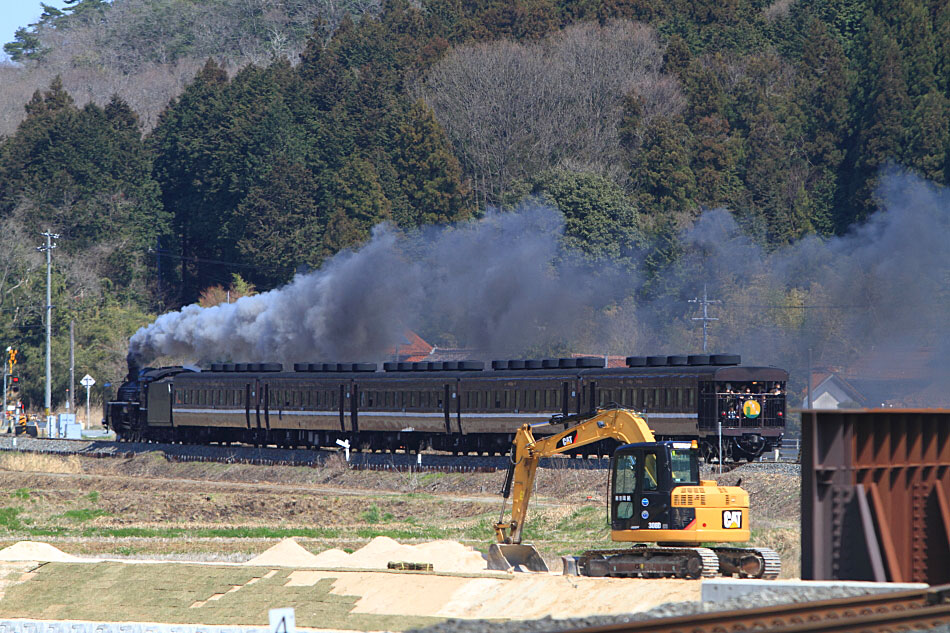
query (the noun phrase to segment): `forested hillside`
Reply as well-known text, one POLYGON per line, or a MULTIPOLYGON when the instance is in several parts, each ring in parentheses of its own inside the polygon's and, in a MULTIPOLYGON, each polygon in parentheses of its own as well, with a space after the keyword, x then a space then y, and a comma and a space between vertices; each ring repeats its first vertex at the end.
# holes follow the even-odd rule
MULTIPOLYGON (((703 210, 723 207, 741 234, 729 236, 769 256, 812 236, 828 240, 867 220, 882 203, 881 177, 888 165, 900 166, 939 186, 950 180, 950 4, 942 0, 775 0, 588 0, 312 2, 301 0, 73 0, 64 12, 51 9, 4 47, 17 64, 0 67, 0 221, 8 248, 0 250, 0 334, 27 351, 29 395, 39 401, 44 277, 37 232, 47 227, 63 236, 54 255, 54 365, 61 395, 69 319, 77 319, 84 369, 118 379, 129 335, 160 312, 194 302, 211 286, 230 284, 236 273, 261 290, 274 289, 339 252, 365 243, 381 221, 408 233, 482 216, 490 206, 510 210, 532 199, 557 209, 565 218, 561 244, 596 268, 603 261, 640 280, 587 314, 590 324, 609 319, 614 336, 594 335, 594 325, 561 346, 616 353, 679 351, 697 345, 688 305, 705 270, 690 263, 703 210), (651 318, 664 323, 663 341, 623 334, 624 306, 657 304, 651 318)), ((773 306, 754 320, 775 335, 775 357, 790 353, 803 326, 823 332, 828 362, 841 362, 867 344, 870 332, 841 331, 841 315, 823 313, 818 322, 803 317, 809 300, 829 295, 812 286, 763 287, 755 302, 773 306)), ((437 317, 417 325, 431 341, 470 344, 437 317)), ((735 277, 717 271, 717 297, 742 297, 735 277)), ((743 317, 734 314, 718 341, 739 346, 743 317)))

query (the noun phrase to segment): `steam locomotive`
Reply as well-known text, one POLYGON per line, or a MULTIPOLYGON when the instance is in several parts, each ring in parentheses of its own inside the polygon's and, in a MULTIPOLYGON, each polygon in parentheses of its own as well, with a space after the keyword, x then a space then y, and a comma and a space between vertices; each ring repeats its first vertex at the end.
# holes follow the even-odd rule
MULTIPOLYGON (((355 450, 416 452, 427 449, 458 453, 500 454, 508 451, 514 434, 521 425, 561 418, 566 425, 599 407, 617 404, 642 413, 659 440, 697 440, 706 459, 719 457, 720 443, 724 460, 752 459, 780 443, 785 427, 787 372, 779 368, 742 366, 739 356, 727 354, 626 357, 626 367, 607 368, 604 357, 493 361, 489 369, 483 361, 387 362, 379 372, 375 363, 297 363, 287 372, 280 363, 215 363, 207 371, 184 367, 138 368, 130 358, 128 376, 106 408, 106 424, 124 441, 139 441, 271 445, 308 448, 335 447, 345 441, 355 450)), ((612 447, 589 445, 578 452, 606 454, 612 447)))

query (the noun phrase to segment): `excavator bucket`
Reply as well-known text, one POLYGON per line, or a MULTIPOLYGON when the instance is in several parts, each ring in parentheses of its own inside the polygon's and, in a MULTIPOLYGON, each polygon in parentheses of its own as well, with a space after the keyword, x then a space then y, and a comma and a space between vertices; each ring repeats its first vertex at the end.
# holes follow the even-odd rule
POLYGON ((521 569, 536 572, 549 572, 548 567, 538 552, 532 545, 522 544, 505 544, 493 543, 488 550, 488 569, 495 570, 509 571, 520 567, 521 569))

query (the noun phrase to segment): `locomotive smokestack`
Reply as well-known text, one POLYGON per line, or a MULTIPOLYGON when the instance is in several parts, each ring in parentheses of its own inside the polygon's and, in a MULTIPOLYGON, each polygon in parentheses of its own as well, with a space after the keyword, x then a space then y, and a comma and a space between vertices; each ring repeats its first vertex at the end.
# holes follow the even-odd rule
POLYGON ((137 379, 140 368, 140 364, 138 356, 130 350, 127 356, 128 375, 126 379, 128 381, 133 381, 137 379))

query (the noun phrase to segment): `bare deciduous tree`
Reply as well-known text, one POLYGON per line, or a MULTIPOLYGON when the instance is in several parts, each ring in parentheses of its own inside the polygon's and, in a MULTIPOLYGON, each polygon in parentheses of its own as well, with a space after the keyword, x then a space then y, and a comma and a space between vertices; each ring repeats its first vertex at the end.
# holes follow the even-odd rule
POLYGON ((618 162, 619 148, 617 133, 625 95, 636 93, 643 99, 645 121, 653 116, 678 111, 684 104, 677 80, 660 72, 663 50, 650 26, 619 20, 602 27, 595 24, 578 24, 537 43, 496 42, 460 47, 450 52, 424 79, 418 89, 446 129, 473 182, 474 189, 485 202, 499 202, 512 180, 544 169, 573 164, 609 174, 618 162))

